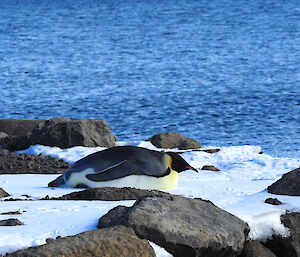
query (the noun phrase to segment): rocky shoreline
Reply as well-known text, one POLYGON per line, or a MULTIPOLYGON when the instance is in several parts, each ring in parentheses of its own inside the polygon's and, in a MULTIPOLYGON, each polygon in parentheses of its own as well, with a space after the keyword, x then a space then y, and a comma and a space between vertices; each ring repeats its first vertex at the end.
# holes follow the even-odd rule
POLYGON ((6 149, 0 149, 0 174, 56 174, 63 173, 70 165, 65 161, 47 156, 41 154, 38 156, 27 154, 19 154, 11 152, 6 149))
MULTIPOLYGON (((266 242, 248 241, 249 225, 235 216, 215 206, 212 202, 200 199, 193 199, 154 190, 142 190, 130 188, 96 188, 76 192, 57 198, 46 198, 41 200, 83 200, 94 201, 101 200, 112 201, 133 199, 137 202, 131 207, 118 206, 99 218, 98 230, 85 232, 74 236, 54 239, 49 239, 45 245, 39 246, 17 251, 5 256, 156 256, 147 239, 164 248, 174 256, 225 256, 257 257, 262 256, 300 256, 300 213, 287 213, 281 216, 282 223, 290 232, 290 237, 286 238, 275 236, 266 242)), ((72 120, 68 118, 54 118, 50 120, 34 121, 10 120, 0 120, 0 174, 56 174, 61 173, 70 166, 62 160, 41 155, 18 154, 13 151, 25 149, 34 144, 39 144, 67 148, 78 145, 112 147, 117 140, 111 131, 106 121, 100 120, 72 120)), ((192 150, 201 151, 201 144, 195 140, 187 138, 174 132, 156 134, 148 140, 159 148, 176 148, 180 150, 192 150)), ((275 194, 300 196, 299 186, 300 182, 300 168, 288 173, 268 188, 269 192, 275 194)), ((23 225, 15 218, 14 221, 2 220, 1 224, 10 224, 23 225)), ((8 197, 9 193, 0 188, 0 197, 8 197)), ((218 171, 215 167, 207 166, 203 169, 218 171)), ((277 204, 276 200, 267 200, 271 204, 277 204)), ((212 149, 209 153, 218 152, 212 149)))

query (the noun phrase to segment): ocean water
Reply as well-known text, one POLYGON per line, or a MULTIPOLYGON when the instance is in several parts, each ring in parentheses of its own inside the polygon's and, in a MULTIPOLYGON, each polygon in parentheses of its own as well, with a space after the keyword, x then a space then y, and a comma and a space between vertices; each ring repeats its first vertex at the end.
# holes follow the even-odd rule
POLYGON ((204 145, 226 146, 235 145, 260 145, 263 151, 274 156, 300 158, 299 146, 300 142, 300 9, 298 1, 260 0, 239 1, 229 0, 191 1, 101 0, 51 0, 9 0, 0 2, 0 118, 43 119, 59 116, 75 118, 99 118, 107 120, 115 136, 120 140, 144 140, 161 131, 175 131, 199 141, 204 145))

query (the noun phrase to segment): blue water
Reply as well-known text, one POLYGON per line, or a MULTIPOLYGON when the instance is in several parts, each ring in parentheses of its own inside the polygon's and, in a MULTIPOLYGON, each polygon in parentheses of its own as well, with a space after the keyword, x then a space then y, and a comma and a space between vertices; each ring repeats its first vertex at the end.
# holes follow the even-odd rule
POLYGON ((300 157, 299 145, 300 141, 300 8, 298 0, 287 1, 273 0, 259 1, 211 0, 207 1, 115 0, 104 1, 81 0, 37 0, 8 0, 0 2, 0 118, 35 119, 44 119, 56 116, 65 116, 73 118, 101 118, 107 120, 115 136, 120 140, 144 140, 161 131, 175 131, 199 141, 204 145, 226 146, 233 145, 260 145, 263 151, 274 156, 300 157))

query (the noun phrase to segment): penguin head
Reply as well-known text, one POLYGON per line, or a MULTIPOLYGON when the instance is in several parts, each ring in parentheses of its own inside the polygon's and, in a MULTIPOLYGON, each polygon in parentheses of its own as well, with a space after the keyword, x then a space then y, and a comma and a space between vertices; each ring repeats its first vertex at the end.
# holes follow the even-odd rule
POLYGON ((198 171, 185 161, 183 157, 182 158, 179 154, 172 152, 166 152, 171 158, 172 159, 171 166, 172 169, 179 173, 185 170, 193 170, 197 172, 199 172, 198 171))

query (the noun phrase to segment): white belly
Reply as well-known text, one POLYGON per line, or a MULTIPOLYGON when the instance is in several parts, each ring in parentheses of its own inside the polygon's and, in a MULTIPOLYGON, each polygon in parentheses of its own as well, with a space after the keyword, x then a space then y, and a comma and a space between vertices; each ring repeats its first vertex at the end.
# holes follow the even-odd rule
POLYGON ((75 187, 79 184, 84 184, 90 188, 109 187, 130 187, 142 189, 153 189, 158 190, 175 188, 177 186, 178 178, 178 173, 172 169, 170 174, 166 176, 158 178, 144 175, 132 175, 121 178, 108 181, 98 182, 87 179, 86 176, 88 174, 95 174, 95 171, 90 168, 80 172, 76 172, 72 173, 66 183, 68 186, 75 187))

